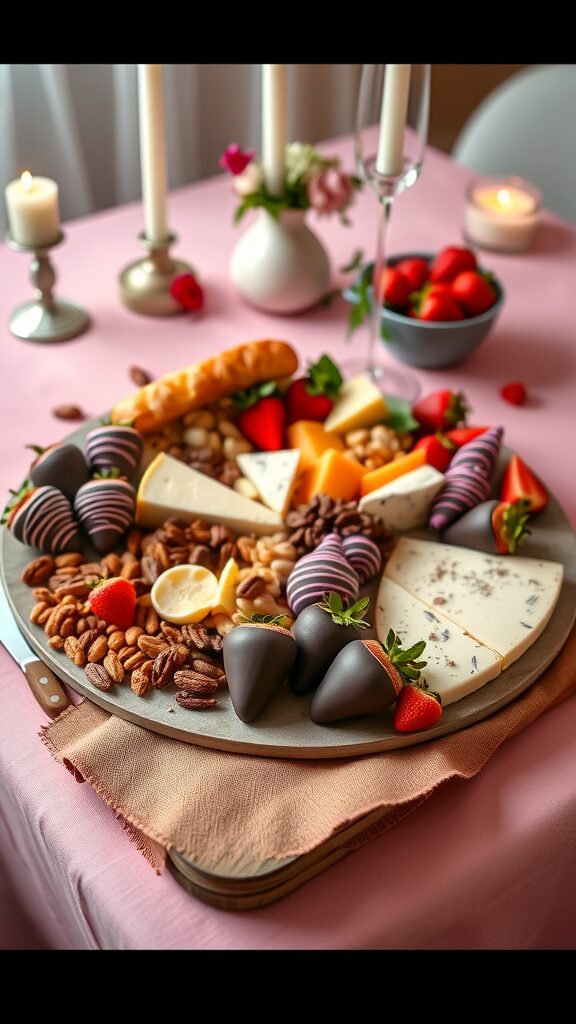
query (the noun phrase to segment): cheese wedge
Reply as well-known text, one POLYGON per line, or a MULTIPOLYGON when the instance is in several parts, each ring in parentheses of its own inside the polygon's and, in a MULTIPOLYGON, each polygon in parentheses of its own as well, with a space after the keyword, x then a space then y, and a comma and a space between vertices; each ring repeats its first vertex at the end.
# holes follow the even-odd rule
POLYGON ((360 511, 379 517, 390 532, 406 532, 426 524, 432 502, 444 485, 444 475, 432 466, 424 465, 369 493, 360 500, 359 505, 360 511))
POLYGON ((200 517, 210 523, 221 524, 236 533, 253 533, 261 535, 277 531, 284 524, 280 516, 260 503, 245 497, 166 454, 160 452, 145 471, 138 489, 136 505, 136 522, 141 525, 154 528, 162 524, 167 517, 174 516, 189 521, 200 517))
POLYGON ((500 674, 502 663, 501 657, 469 636, 465 631, 443 615, 436 609, 432 610, 390 579, 382 577, 376 601, 375 628, 379 641, 384 642, 390 628, 399 635, 405 649, 422 639, 426 641, 426 647, 421 659, 427 662, 421 673, 421 679, 427 683, 429 689, 440 693, 443 707, 459 700, 478 689, 500 674))
POLYGON ((398 541, 386 566, 385 577, 393 580, 431 609, 459 626, 477 640, 500 655, 505 668, 519 658, 540 636, 551 617, 559 596, 563 578, 563 566, 559 563, 520 556, 490 555, 464 548, 403 537, 398 541))
POLYGON ((388 414, 388 407, 382 394, 376 385, 364 374, 352 379, 344 384, 338 398, 324 423, 324 429, 329 432, 345 433, 354 429, 372 426, 384 420, 388 414))
POLYGON ((289 508, 297 477, 301 453, 293 448, 279 451, 242 453, 237 456, 237 463, 242 473, 254 486, 263 504, 284 518, 289 508))

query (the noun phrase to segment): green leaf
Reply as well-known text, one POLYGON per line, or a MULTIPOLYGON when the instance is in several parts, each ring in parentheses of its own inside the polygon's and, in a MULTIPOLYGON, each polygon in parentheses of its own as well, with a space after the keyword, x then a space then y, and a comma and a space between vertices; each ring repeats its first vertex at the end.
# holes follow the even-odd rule
POLYGON ((369 598, 364 598, 349 606, 345 606, 341 596, 338 592, 330 591, 318 605, 321 609, 331 615, 333 621, 338 625, 348 627, 366 628, 370 625, 364 620, 363 616, 369 604, 369 598))
POLYGON ((308 366, 308 382, 306 386, 306 391, 311 395, 325 395, 332 399, 336 398, 343 385, 343 378, 337 366, 329 356, 324 354, 320 358, 317 362, 308 366))
POLYGON ((332 304, 336 298, 340 297, 341 293, 340 289, 332 289, 325 293, 325 294, 320 300, 319 304, 321 308, 329 308, 332 304))
POLYGON ((388 407, 388 414, 383 422, 398 433, 408 433, 417 429, 419 425, 412 415, 411 408, 408 402, 396 396, 385 395, 386 403, 388 407))
POLYGON ((351 273, 360 269, 364 258, 363 250, 357 248, 347 263, 338 269, 342 273, 351 273))
POLYGON ((234 403, 239 409, 246 409, 252 407, 262 398, 268 397, 276 393, 277 389, 277 385, 275 381, 267 381, 237 392, 231 396, 234 403))

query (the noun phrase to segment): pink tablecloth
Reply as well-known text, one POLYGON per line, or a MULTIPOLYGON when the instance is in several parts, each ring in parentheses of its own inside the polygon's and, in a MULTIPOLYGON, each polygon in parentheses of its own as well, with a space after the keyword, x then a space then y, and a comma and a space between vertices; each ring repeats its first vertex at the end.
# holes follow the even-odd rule
MULTIPOLYGON (((576 741, 576 700, 563 704, 506 745, 472 783, 447 785, 407 820, 273 907, 240 915, 215 911, 185 893, 168 873, 158 879, 123 835, 111 812, 88 786, 80 786, 54 763, 36 735, 44 719, 14 664, 0 649, 0 849, 5 868, 28 913, 48 944, 62 948, 110 948, 571 947, 576 942, 576 741), (418 872, 423 855, 430 872, 418 872)), ((227 259, 237 236, 231 225, 233 201, 226 181, 217 178, 172 195, 171 222, 180 235, 180 252, 197 266, 207 289, 208 307, 203 319, 148 320, 126 313, 116 299, 116 272, 135 255, 142 211, 132 206, 69 225, 67 242, 56 254, 61 291, 88 307, 95 324, 86 336, 62 346, 33 346, 13 340, 5 325, 12 305, 28 296, 26 258, 0 250, 0 301, 2 417, 0 491, 19 484, 27 468, 26 443, 56 441, 66 428, 49 413, 54 405, 73 402, 95 416, 131 387, 127 368, 137 363, 155 375, 243 340, 274 336, 292 341, 305 359, 325 351, 345 356, 343 302, 300 318, 272 318, 245 307, 227 281, 227 259)), ((465 366, 449 372, 421 374, 424 388, 451 386, 465 390, 478 422, 504 423, 507 441, 544 477, 576 525, 576 487, 568 459, 576 422, 573 300, 576 230, 546 215, 535 248, 529 255, 485 259, 505 283, 507 302, 496 332, 465 366), (500 384, 521 377, 532 396, 522 409, 505 405, 498 395, 500 384)), ((432 251, 460 239, 466 172, 431 150, 421 182, 396 204, 391 250, 432 251)), ((358 199, 351 230, 329 222, 318 227, 338 267, 360 246, 371 257, 376 216, 373 196, 358 199)), ((343 140, 338 146, 351 168, 351 140, 343 140)))

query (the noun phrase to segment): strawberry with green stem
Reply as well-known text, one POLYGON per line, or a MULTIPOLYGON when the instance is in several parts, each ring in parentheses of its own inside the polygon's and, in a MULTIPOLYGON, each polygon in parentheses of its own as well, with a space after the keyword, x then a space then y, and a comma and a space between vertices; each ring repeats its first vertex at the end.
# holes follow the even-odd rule
POLYGON ((237 422, 239 428, 245 437, 258 448, 265 451, 277 451, 284 448, 284 435, 286 423, 286 406, 277 392, 277 385, 273 380, 236 393, 233 397, 236 406, 241 410, 237 422))
POLYGON ((468 410, 465 397, 461 392, 454 392, 448 389, 443 389, 428 394, 419 399, 412 407, 412 414, 419 423, 422 433, 427 433, 447 430, 461 424, 465 423, 468 410))
POLYGON ((124 631, 134 624, 136 609, 136 591, 132 582, 122 577, 114 577, 97 582, 93 587, 88 596, 88 602, 96 615, 111 625, 115 625, 124 631))
POLYGON ((324 354, 317 362, 309 365, 306 377, 298 378, 291 383, 285 395, 287 415, 286 423, 289 425, 299 420, 324 421, 333 407, 335 400, 338 396, 343 384, 343 378, 338 368, 329 356, 324 354))
POLYGON ((300 695, 308 692, 318 685, 335 657, 344 646, 360 637, 362 630, 370 627, 364 618, 369 605, 369 598, 363 598, 352 604, 345 604, 340 594, 330 591, 322 601, 304 608, 297 617, 292 630, 298 649, 289 682, 293 692, 300 695))
POLYGON ((312 720, 318 724, 328 724, 350 718, 380 713, 395 701, 406 682, 418 681, 420 672, 427 662, 418 660, 424 651, 426 644, 423 640, 404 650, 396 633, 390 628, 385 645, 373 640, 357 639, 348 644, 338 653, 316 691, 312 703, 310 713, 312 720))
POLYGON ((482 502, 463 515, 454 523, 446 529, 442 535, 443 542, 471 548, 493 554, 515 554, 519 546, 531 532, 527 526, 530 516, 530 505, 523 498, 511 503, 503 501, 491 500, 482 502))
POLYGON ((511 458, 506 468, 501 487, 501 500, 512 504, 523 498, 527 503, 531 515, 544 509, 549 503, 549 496, 547 490, 539 479, 522 459, 516 453, 511 458))

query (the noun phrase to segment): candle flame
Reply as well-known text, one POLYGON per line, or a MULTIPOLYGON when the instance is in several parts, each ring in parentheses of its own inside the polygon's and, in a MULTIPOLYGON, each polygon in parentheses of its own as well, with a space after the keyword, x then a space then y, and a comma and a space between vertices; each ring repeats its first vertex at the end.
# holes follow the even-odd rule
POLYGON ((22 188, 26 191, 30 191, 32 189, 33 181, 31 173, 28 171, 24 171, 21 176, 21 184, 22 188))
POLYGON ((505 207, 509 207, 511 202, 511 196, 510 191, 506 188, 501 188, 497 193, 497 199, 500 204, 505 207))

